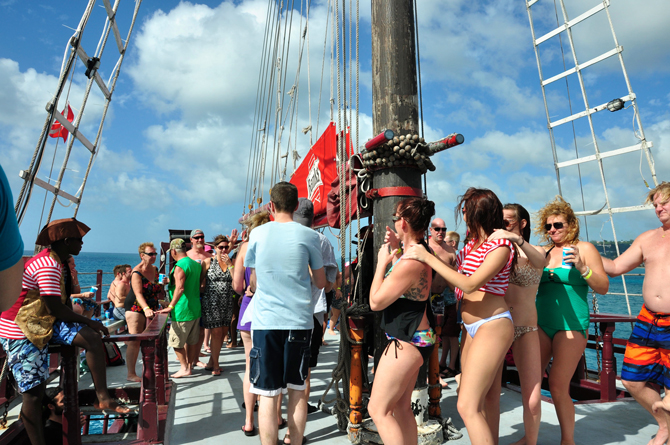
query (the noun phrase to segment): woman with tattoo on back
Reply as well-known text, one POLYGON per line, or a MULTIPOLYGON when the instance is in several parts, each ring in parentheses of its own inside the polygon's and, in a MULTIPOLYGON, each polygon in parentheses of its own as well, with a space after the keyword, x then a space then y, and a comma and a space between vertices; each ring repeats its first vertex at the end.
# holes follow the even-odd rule
POLYGON ((432 273, 430 267, 417 261, 402 261, 399 240, 406 246, 419 243, 427 248, 424 236, 434 212, 434 203, 423 198, 407 198, 397 203, 393 217, 395 233, 387 226, 385 243, 379 251, 377 266, 370 292, 370 307, 376 311, 383 311, 382 324, 389 342, 378 364, 368 408, 385 445, 400 444, 410 445, 417 443, 417 426, 411 407, 411 396, 420 368, 432 352, 435 342, 434 322, 429 301, 432 273), (386 267, 393 261, 392 268, 385 274, 386 267))
POLYGON ((462 377, 460 383, 457 407, 467 429, 472 444, 498 444, 499 392, 496 400, 487 396, 495 378, 500 379, 499 371, 505 355, 512 343, 514 334, 512 318, 504 298, 509 282, 510 273, 516 262, 515 248, 509 240, 487 240, 496 228, 503 228, 503 205, 491 190, 469 188, 461 198, 456 210, 456 216, 462 215, 468 229, 467 243, 457 256, 458 271, 453 270, 420 245, 415 245, 406 250, 404 259, 416 259, 431 267, 439 274, 456 287, 455 292, 457 299, 462 301, 462 317, 466 331, 463 337, 461 360, 462 377))

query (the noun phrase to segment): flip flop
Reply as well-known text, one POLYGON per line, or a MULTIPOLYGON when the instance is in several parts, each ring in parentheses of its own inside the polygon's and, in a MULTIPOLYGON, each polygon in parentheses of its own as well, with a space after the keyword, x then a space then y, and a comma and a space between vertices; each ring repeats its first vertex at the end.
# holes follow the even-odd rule
MULTIPOLYGON (((255 403, 254 408, 254 412, 257 412, 258 410, 258 403, 255 403)), ((244 401, 241 406, 242 409, 246 409, 246 405, 244 401)))
POLYGON ((222 371, 221 372, 221 368, 217 368, 219 369, 213 369, 212 371, 212 375, 215 376, 220 376, 222 371))
MULTIPOLYGON (((290 442, 286 442, 286 437, 284 437, 284 438, 280 443, 284 445, 289 445, 292 443, 290 442)), ((306 437, 304 436, 303 435, 302 445, 305 445, 307 442, 308 441, 306 437)))
POLYGON ((249 431, 246 430, 244 424, 241 428, 244 433, 245 436, 249 437, 256 436, 258 433, 256 426, 253 426, 253 430, 249 431))
POLYGON ((287 427, 287 420, 283 418, 282 417, 282 421, 279 425, 278 423, 278 429, 282 429, 287 427))

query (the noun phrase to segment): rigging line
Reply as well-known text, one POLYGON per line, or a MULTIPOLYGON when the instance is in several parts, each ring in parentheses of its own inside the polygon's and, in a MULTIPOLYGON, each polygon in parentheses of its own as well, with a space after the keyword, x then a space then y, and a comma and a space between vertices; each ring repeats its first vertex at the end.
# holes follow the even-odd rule
POLYGON ((292 0, 289 14, 288 10, 285 14, 285 25, 283 31, 283 38, 282 55, 279 63, 281 63, 280 74, 277 86, 277 108, 278 112, 275 116, 275 139, 273 149, 273 161, 271 173, 271 183, 274 184, 278 175, 279 164, 281 151, 281 146, 284 128, 282 122, 284 107, 284 96, 286 89, 286 83, 288 71, 288 60, 290 56, 290 45, 293 20, 294 0, 292 0), (279 131, 279 137, 276 136, 279 131))
MULTIPOLYGON (((274 103, 273 87, 276 71, 274 67, 276 66, 279 36, 281 32, 280 25, 281 21, 278 17, 272 22, 277 22, 273 25, 274 32, 273 43, 270 49, 272 56, 269 61, 268 68, 269 76, 267 94, 267 106, 265 114, 265 118, 266 126, 271 124, 271 119, 272 107, 274 103)), ((268 138, 270 133, 266 127, 263 135, 260 149, 258 187, 259 192, 262 200, 265 177, 265 173, 268 149, 268 138)), ((275 14, 279 16, 281 12, 280 6, 277 2, 275 10, 275 14)))
POLYGON ((268 0, 268 13, 266 25, 266 37, 264 43, 264 53, 262 58, 260 79, 266 80, 262 85, 259 95, 260 104, 259 107, 259 118, 258 125, 262 121, 262 128, 257 130, 254 127, 254 132, 256 136, 256 141, 254 165, 252 169, 253 175, 251 183, 252 189, 252 207, 257 205, 259 200, 256 196, 256 192, 260 192, 262 202, 262 186, 261 182, 264 168, 263 162, 264 156, 264 147, 267 135, 267 126, 269 125, 268 114, 268 110, 270 106, 271 90, 271 85, 274 73, 272 68, 274 59, 272 42, 275 38, 276 28, 275 14, 278 6, 273 0, 268 0))
POLYGON ((307 4, 307 8, 306 15, 307 15, 305 27, 306 27, 306 35, 307 57, 307 73, 308 95, 308 110, 310 133, 310 148, 313 144, 312 119, 311 92, 311 68, 309 38, 309 20, 310 12, 311 0, 308 0, 307 4))
MULTIPOLYGON (((352 56, 354 52, 352 34, 353 26, 352 22, 353 18, 353 4, 352 0, 349 0, 349 77, 350 81, 349 96, 349 120, 350 126, 353 119, 353 110, 351 106, 353 102, 353 88, 354 90, 353 65, 352 56)), ((353 239, 352 238, 353 225, 350 220, 348 227, 349 229, 349 240, 353 239)), ((346 149, 346 141, 350 141, 351 137, 350 132, 345 141, 345 148, 348 164, 348 157, 349 153, 346 149)), ((352 197, 352 183, 349 181, 348 197, 352 197)), ((352 261, 350 244, 348 244, 349 249, 347 249, 349 253, 349 262, 352 261)), ((349 206, 347 206, 347 215, 349 212, 349 206)), ((358 41, 358 35, 356 35, 356 41, 358 41)))
MULTIPOLYGON (((255 141, 259 138, 256 129, 257 119, 260 119, 260 115, 259 111, 261 95, 261 81, 263 77, 263 69, 265 52, 262 51, 257 86, 256 100, 253 119, 248 163, 247 168, 247 174, 245 188, 245 197, 243 203, 243 210, 242 215, 246 214, 247 210, 246 206, 253 200, 251 193, 253 181, 253 176, 252 172, 256 172, 254 168, 252 171, 252 157, 255 152, 256 145, 255 141)), ((268 38, 268 28, 270 24, 269 18, 270 8, 268 4, 266 15, 266 20, 262 48, 264 49, 266 46, 268 38)))
MULTIPOLYGON (((583 188, 583 184, 580 164, 577 164, 578 174, 583 210, 586 211, 583 188)), ((571 99, 568 77, 566 75, 565 81, 568 98, 568 102, 570 115, 573 115, 571 99)), ((576 156, 579 158, 579 153, 577 143, 576 133, 574 121, 572 121, 571 124, 573 135, 573 139, 576 156)), ((562 60, 564 71, 567 71, 561 33, 559 33, 559 44, 561 51, 562 60)), ((584 221, 587 240, 588 242, 589 240, 588 219, 584 216, 584 221)), ((556 0, 554 0, 555 12, 557 27, 560 26, 557 10, 556 0)))
POLYGON ((66 79, 76 60, 76 50, 80 42, 80 38, 75 36, 80 35, 85 27, 91 12, 95 0, 90 0, 88 6, 83 15, 76 32, 66 45, 65 55, 71 45, 69 57, 64 58, 60 74, 56 93, 52 98, 52 107, 44 124, 35 150, 27 171, 30 176, 24 180, 17 198, 15 209, 19 226, 21 225, 30 200, 35 179, 39 170, 47 140, 49 129, 54 119, 54 115, 57 111, 57 103, 64 88, 66 79))
MULTIPOLYGON (((419 29, 418 17, 417 2, 418 1, 414 0, 414 15, 415 37, 416 58, 418 71, 417 75, 418 81, 418 91, 419 107, 421 130, 421 138, 425 138, 424 127, 424 123, 423 104, 421 71, 420 52, 419 29)), ((427 197, 428 192, 427 189, 427 171, 423 175, 423 185, 424 193, 427 197)))
POLYGON ((254 196, 253 206, 257 205, 261 201, 263 196, 262 183, 264 176, 267 137, 269 133, 268 128, 270 124, 270 115, 272 104, 272 85, 274 81, 274 63, 276 56, 276 43, 279 21, 275 18, 279 10, 279 5, 273 0, 269 0, 268 9, 269 15, 268 24, 270 25, 267 42, 265 48, 266 54, 263 77, 266 79, 261 94, 261 106, 260 115, 263 120, 263 125, 262 129, 258 131, 259 138, 257 145, 255 167, 253 171, 255 175, 253 184, 254 196), (260 198, 256 198, 256 192, 260 193, 260 198))
MULTIPOLYGON (((344 204, 344 209, 341 204, 340 221, 340 246, 341 264, 345 264, 346 250, 346 236, 345 217, 347 210, 347 201, 345 193, 345 166, 343 161, 344 157, 344 150, 343 145, 346 145, 340 136, 342 129, 342 93, 341 85, 342 61, 340 49, 340 23, 339 0, 335 0, 336 9, 335 10, 335 15, 337 22, 336 32, 337 36, 336 40, 337 74, 337 99, 338 123, 337 134, 340 182, 339 186, 340 194, 340 202, 344 204)), ((346 139, 346 132, 344 134, 346 139)))
MULTIPOLYGON (((67 145, 64 159, 56 186, 59 187, 61 186, 66 167, 70 157, 75 139, 74 134, 78 132, 92 86, 95 81, 95 76, 91 76, 88 80, 78 115, 74 122, 74 127, 75 131, 67 145)), ((98 55, 101 59, 112 27, 107 27, 103 29, 102 35, 104 36, 102 39, 102 44, 98 55)), ((47 223, 50 222, 51 218, 58 196, 56 193, 54 195, 47 218, 47 223)), ((136 5, 139 5, 139 1, 136 5)), ((116 5, 118 6, 118 1, 116 5)))
POLYGON ((337 25, 339 28, 339 19, 336 15, 336 6, 335 2, 340 0, 333 0, 332 26, 331 29, 331 56, 330 63, 330 95, 329 102, 330 108, 329 121, 334 123, 334 109, 333 109, 335 98, 334 100, 335 64, 336 29, 335 29, 337 25))
MULTIPOLYGON (((130 41, 131 36, 135 25, 139 10, 142 0, 136 0, 133 15, 126 39, 124 44, 123 51, 118 60, 115 69, 113 80, 110 85, 110 98, 105 100, 105 102, 100 123, 94 144, 95 148, 99 146, 104 123, 111 101, 111 94, 113 94, 118 80, 122 63, 125 58, 130 41)), ((81 185, 75 196, 78 196, 79 200, 75 207, 74 216, 75 218, 77 216, 83 194, 91 168, 101 150, 97 149, 94 154, 90 157, 85 175, 81 185)))
MULTIPOLYGON (((65 111, 68 111, 67 107, 69 104, 69 97, 73 81, 74 72, 76 68, 77 60, 75 58, 75 63, 73 68, 70 73, 70 80, 68 85, 68 89, 66 95, 66 106, 65 111)), ((48 178, 48 182, 50 183, 53 173, 53 169, 60 139, 59 136, 56 141, 48 178)), ((37 228, 37 235, 41 231, 44 213, 47 197, 49 192, 45 189, 44 197, 40 219, 39 224, 37 228)), ((71 137, 75 137, 72 134, 71 137)))
MULTIPOLYGON (((281 49, 281 55, 276 64, 278 72, 277 83, 277 105, 275 115, 275 125, 274 132, 273 149, 271 165, 270 183, 274 185, 276 176, 276 167, 278 166, 279 152, 281 144, 281 139, 283 132, 283 128, 281 128, 281 116, 283 112, 283 93, 285 89, 286 70, 288 57, 287 50, 287 30, 292 24, 292 17, 293 8, 291 5, 291 13, 284 13, 284 26, 282 30, 283 42, 281 49), (290 16, 291 20, 289 21, 290 16)), ((288 34, 290 43, 290 31, 288 34)))
MULTIPOLYGON (((360 0, 356 0, 356 126, 355 147, 356 153, 360 153, 359 142, 359 94, 360 90, 359 86, 360 74, 359 49, 360 33, 359 35, 360 27, 360 0)), ((356 201, 357 225, 357 237, 359 241, 357 245, 357 255, 358 263, 362 264, 361 251, 361 222, 360 205, 356 201)), ((358 278, 362 278, 359 270, 363 268, 359 268, 358 278)), ((362 298, 362 288, 359 287, 361 294, 361 300, 362 298)), ((355 299, 355 292, 354 294, 353 293, 355 299)))
POLYGON ((316 125, 316 131, 317 137, 319 134, 320 112, 322 96, 324 72, 326 54, 326 50, 328 39, 328 31, 330 23, 331 11, 331 0, 328 0, 327 9, 326 19, 325 21, 326 25, 324 39, 324 46, 323 51, 321 73, 319 91, 319 97, 317 110, 316 125))

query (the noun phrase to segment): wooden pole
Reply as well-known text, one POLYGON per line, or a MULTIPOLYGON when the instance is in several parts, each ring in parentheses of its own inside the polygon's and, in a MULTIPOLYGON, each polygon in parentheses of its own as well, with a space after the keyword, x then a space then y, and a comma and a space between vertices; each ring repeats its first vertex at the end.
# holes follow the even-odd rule
MULTIPOLYGON (((396 135, 418 134, 418 95, 415 44, 413 0, 372 0, 371 23, 373 86, 373 134, 379 134, 385 129, 392 129, 396 135)), ((373 175, 373 188, 396 187, 403 187, 421 188, 421 174, 418 169, 396 167, 377 171, 373 175)), ((391 217, 396 204, 402 197, 391 196, 375 199, 373 204, 374 224, 374 244, 375 262, 377 252, 383 243, 386 226, 393 227, 391 217)), ((375 333, 375 368, 378 363, 386 341, 384 333, 378 328, 375 333)), ((380 314, 375 315, 375 326, 380 326, 380 314)))

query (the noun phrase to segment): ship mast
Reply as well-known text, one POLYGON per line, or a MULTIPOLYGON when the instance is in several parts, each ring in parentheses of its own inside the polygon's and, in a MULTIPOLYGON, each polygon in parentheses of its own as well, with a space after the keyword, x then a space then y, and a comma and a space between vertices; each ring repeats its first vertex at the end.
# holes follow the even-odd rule
MULTIPOLYGON (((389 128, 399 135, 418 134, 418 95, 415 38, 415 26, 413 0, 373 0, 371 13, 373 109, 373 124, 374 134, 379 134, 389 128)), ((373 175, 373 186, 378 189, 389 187, 409 187, 421 190, 421 171, 416 168, 400 166, 375 171, 373 175)), ((385 226, 393 227, 392 216, 396 203, 405 196, 386 196, 374 200, 373 210, 375 227, 374 234, 374 252, 376 265, 376 254, 384 242, 385 226)), ((375 336, 375 368, 386 343, 386 339, 382 330, 378 329, 375 336)), ((380 326, 381 314, 375 313, 375 326, 380 326)))

